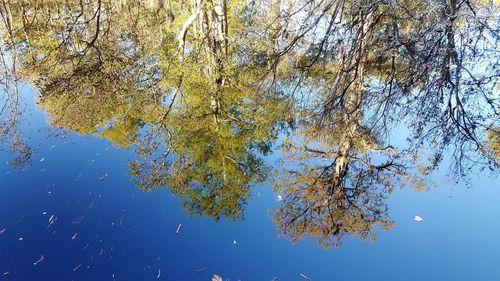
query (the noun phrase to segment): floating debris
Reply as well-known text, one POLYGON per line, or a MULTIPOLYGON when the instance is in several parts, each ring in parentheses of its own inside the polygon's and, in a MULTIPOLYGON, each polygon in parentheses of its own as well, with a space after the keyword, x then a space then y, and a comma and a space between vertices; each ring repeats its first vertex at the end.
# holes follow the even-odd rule
POLYGON ((41 215, 46 215, 48 213, 45 211, 41 213, 43 214, 41 215))
POLYGON ((49 147, 49 150, 53 150, 51 149, 55 148, 56 145, 51 145, 53 146, 49 147))
POLYGON ((6 231, 7 228, 3 228, 0 232, 0 235, 3 235, 6 231))
POLYGON ((57 216, 53 215, 51 215, 48 220, 49 223, 46 228, 48 229, 48 228, 56 222, 57 222, 57 218, 58 220, 57 216))
POLYGON ((311 278, 306 275, 302 273, 299 273, 299 275, 303 278, 307 280, 313 280, 311 278))
POLYGON ((424 221, 424 220, 421 216, 415 215, 414 220, 418 222, 424 221))
POLYGON ((223 281, 222 277, 216 274, 214 274, 212 278, 212 281, 223 281))
POLYGON ((75 240, 78 234, 79 233, 75 233, 71 238, 71 240, 75 240))
POLYGON ((237 243, 237 241, 235 240, 233 240, 233 244, 236 245, 237 243))
POLYGON ((82 265, 83 264, 79 264, 79 265, 74 268, 73 267, 73 272, 77 271, 82 265))
POLYGON ((101 181, 105 180, 108 176, 107 172, 106 174, 105 174, 98 179, 101 181))
POLYGON ((179 234, 182 227, 182 224, 179 224, 176 231, 176 234, 179 234))
POLYGON ((43 162, 45 159, 43 156, 40 160, 40 162, 43 162))
POLYGON ((79 181, 79 179, 83 176, 80 172, 75 179, 75 181, 79 181))
POLYGON ((156 279, 159 279, 161 275, 161 271, 159 268, 158 273, 158 275, 157 273, 156 279))
POLYGON ((35 266, 44 261, 45 258, 43 254, 42 254, 39 259, 34 262, 33 265, 35 266))
POLYGON ((205 269, 205 267, 204 267, 194 270, 199 273, 200 272, 204 271, 205 269))

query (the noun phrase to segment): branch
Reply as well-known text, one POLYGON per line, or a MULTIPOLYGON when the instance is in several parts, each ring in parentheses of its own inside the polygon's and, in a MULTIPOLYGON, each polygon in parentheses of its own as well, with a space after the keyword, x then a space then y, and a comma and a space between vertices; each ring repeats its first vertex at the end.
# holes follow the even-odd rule
POLYGON ((194 12, 188 18, 184 23, 182 28, 178 36, 179 43, 180 57, 179 56, 180 61, 183 61, 184 57, 185 40, 187 33, 189 29, 192 25, 201 12, 202 10, 202 6, 204 1, 202 0, 198 6, 196 7, 194 12))

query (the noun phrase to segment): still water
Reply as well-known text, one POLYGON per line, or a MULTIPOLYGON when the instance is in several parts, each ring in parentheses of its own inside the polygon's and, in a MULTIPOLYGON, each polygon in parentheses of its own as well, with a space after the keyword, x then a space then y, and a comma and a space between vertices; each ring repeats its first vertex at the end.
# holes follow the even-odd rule
MULTIPOLYGON (((245 207, 243 219, 234 221, 222 218, 218 222, 204 216, 188 216, 181 205, 179 197, 174 196, 166 189, 143 192, 131 183, 128 163, 138 157, 132 151, 115 147, 110 141, 97 136, 84 136, 69 132, 61 132, 47 125, 47 114, 35 108, 35 95, 29 87, 22 87, 23 95, 28 98, 26 116, 21 127, 33 150, 30 165, 15 169, 10 166, 13 155, 4 151, 1 155, 0 202, 0 267, 5 280, 208 280, 214 273, 230 280, 270 280, 274 277, 284 280, 304 280, 301 273, 315 280, 495 280, 500 278, 499 204, 500 192, 497 180, 484 176, 473 176, 471 188, 451 183, 443 173, 435 173, 436 186, 425 192, 417 192, 410 189, 396 190, 386 202, 395 226, 387 231, 375 230, 377 237, 376 241, 347 238, 341 247, 325 250, 317 245, 313 237, 294 244, 284 237, 279 238, 272 218, 274 209, 279 206, 272 184, 265 182, 252 187, 251 198, 245 207), (414 219, 415 214, 425 219, 419 222, 414 219)), ((277 156, 268 156, 266 162, 275 164, 277 156)))
POLYGON ((61 1, 1 0, 0 11, 0 280, 350 280, 500 280, 500 186, 498 179, 500 148, 499 37, 500 8, 494 1, 305 1, 192 1, 61 1))

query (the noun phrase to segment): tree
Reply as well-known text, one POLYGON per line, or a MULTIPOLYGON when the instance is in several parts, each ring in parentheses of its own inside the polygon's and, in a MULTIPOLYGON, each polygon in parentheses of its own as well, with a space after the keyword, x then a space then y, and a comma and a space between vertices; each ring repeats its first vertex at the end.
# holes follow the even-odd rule
POLYGON ((23 2, 16 6, 15 22, 21 24, 17 33, 13 35, 22 47, 22 73, 24 78, 36 84, 40 88, 39 105, 49 113, 52 125, 62 128, 70 129, 82 134, 98 133, 114 141, 118 146, 125 147, 131 146, 137 138, 138 130, 152 116, 161 109, 159 100, 164 91, 159 79, 160 72, 152 55, 155 44, 159 44, 152 36, 139 32, 143 26, 158 27, 148 16, 132 22, 133 13, 148 13, 147 9, 140 5, 129 7, 129 10, 116 7, 110 2, 80 3, 67 4, 61 1, 31 3, 23 2), (80 13, 71 14, 75 10, 80 13))
MULTIPOLYGON (((26 7, 20 4, 14 18, 32 17, 27 25, 21 25, 16 37, 25 44, 21 59, 25 79, 33 81, 40 90, 38 106, 48 112, 52 125, 84 134, 95 134, 106 138, 121 147, 135 146, 142 159, 130 164, 132 180, 143 190, 168 187, 175 194, 181 196, 188 213, 199 215, 204 214, 217 219, 224 217, 235 219, 243 217, 242 206, 248 201, 250 184, 265 179, 267 168, 257 154, 268 153, 277 133, 276 126, 288 104, 278 97, 264 99, 257 94, 255 88, 259 66, 250 61, 239 61, 243 46, 227 47, 228 34, 225 3, 221 2, 214 7, 207 2, 201 2, 192 7, 192 13, 197 16, 195 23, 182 17, 189 13, 174 4, 171 12, 177 14, 175 21, 165 20, 160 12, 141 3, 129 4, 128 8, 110 1, 102 1, 83 3, 56 2, 38 2, 26 7)), ((237 19, 240 7, 232 7, 232 17, 237 19)))
POLYGON ((277 189, 284 194, 283 204, 277 209, 274 219, 280 233, 295 241, 315 235, 323 246, 338 246, 346 234, 372 238, 374 225, 391 226, 384 201, 395 188, 410 184, 421 190, 428 184, 421 179, 437 168, 450 149, 454 176, 461 179, 477 167, 498 168, 497 136, 500 102, 498 93, 499 63, 499 5, 493 1, 451 0, 386 1, 346 0, 307 1, 277 0, 230 1, 223 0, 167 1, 122 1, 2 0, 1 14, 5 27, 1 38, 9 38, 17 73, 40 90, 39 106, 50 114, 53 125, 83 134, 97 134, 122 147, 134 146, 142 158, 130 164, 133 181, 145 191, 168 186, 178 196, 191 214, 241 219, 252 183, 264 180, 268 169, 260 156, 269 152, 280 133, 290 136, 283 146, 286 167, 277 189), (411 132, 406 146, 396 148, 389 135, 406 126, 411 132))
POLYGON ((496 130, 490 130, 488 133, 488 144, 489 146, 492 150, 492 154, 496 156, 495 157, 500 159, 500 131, 496 130))
POLYGON ((391 128, 403 124, 412 130, 409 146, 417 154, 424 149, 434 149, 433 162, 437 165, 443 157, 447 147, 452 149, 454 158, 453 165, 455 172, 462 177, 477 164, 499 166, 483 146, 487 130, 498 121, 499 96, 495 85, 499 78, 498 63, 498 4, 486 1, 397 1, 360 1, 310 1, 305 4, 290 2, 293 12, 286 16, 282 37, 278 41, 283 42, 276 56, 275 65, 292 58, 295 66, 302 73, 297 82, 298 87, 310 92, 305 101, 305 112, 318 126, 344 125, 346 118, 341 112, 346 111, 371 131, 381 137, 388 134, 391 128), (301 22, 296 23, 295 14, 300 14, 305 19, 301 22))
POLYGON ((399 163, 400 155, 384 138, 389 130, 388 126, 396 126, 403 119, 414 131, 408 152, 415 159, 426 144, 431 144, 435 150, 429 166, 416 169, 426 174, 440 162, 447 146, 454 142, 454 166, 458 174, 463 176, 482 159, 494 167, 498 165, 481 140, 492 123, 498 122, 498 93, 493 88, 498 77, 497 60, 484 61, 489 58, 498 58, 496 47, 481 49, 478 44, 498 45, 494 17, 482 17, 492 11, 491 3, 474 7, 469 1, 423 1, 411 2, 329 1, 320 3, 310 2, 302 8, 305 19, 298 31, 282 32, 292 39, 282 38, 286 43, 277 56, 276 66, 282 60, 294 59, 295 67, 302 73, 296 85, 310 91, 300 113, 303 124, 299 125, 299 132, 303 132, 304 138, 290 145, 293 149, 288 158, 308 159, 308 164, 301 163, 298 169, 289 172, 289 178, 281 187, 285 199, 274 217, 280 233, 295 241, 310 236, 318 236, 320 244, 326 247, 339 244, 343 235, 354 234, 368 238, 373 223, 379 222, 384 226, 388 225, 381 203, 387 194, 404 179, 410 179, 421 189, 423 183, 404 166, 399 163), (389 158, 388 162, 377 165, 372 163, 372 156, 381 152, 389 158), (386 177, 381 175, 390 175, 395 182, 385 181, 386 177), (365 197, 358 206, 357 196, 365 197), (477 85, 477 90, 471 91, 469 85, 477 85), (319 165, 324 160, 329 161, 329 165, 319 165), (312 10, 322 10, 316 16, 312 10), (311 148, 308 144, 320 146, 311 148))
POLYGON ((15 30, 10 3, 7 1, 1 1, 0 6, 0 73, 0 149, 14 153, 14 157, 10 162, 11 166, 18 168, 23 167, 31 163, 32 152, 27 140, 19 126, 23 116, 23 106, 19 91, 20 78, 18 72, 17 52, 18 46, 14 36, 15 30))
POLYGON ((379 143, 369 132, 358 130, 346 141, 346 136, 328 128, 317 132, 304 131, 301 140, 292 139, 286 142, 284 153, 285 159, 281 183, 278 186, 278 192, 282 194, 283 199, 273 218, 279 233, 294 242, 310 237, 317 237, 319 245, 325 248, 340 247, 345 236, 355 236, 365 239, 376 239, 374 230, 377 225, 386 230, 393 226, 385 201, 396 188, 414 188, 418 191, 424 190, 431 184, 425 179, 429 172, 427 167, 415 165, 415 160, 391 147, 378 147, 379 143), (349 150, 344 153, 342 146, 345 142, 349 142, 349 150), (315 137, 311 138, 312 133, 315 137))

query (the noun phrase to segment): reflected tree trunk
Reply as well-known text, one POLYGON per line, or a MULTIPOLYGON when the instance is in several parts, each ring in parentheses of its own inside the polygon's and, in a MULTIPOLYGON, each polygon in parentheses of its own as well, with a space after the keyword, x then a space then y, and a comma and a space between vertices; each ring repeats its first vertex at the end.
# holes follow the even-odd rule
POLYGON ((344 64, 344 71, 347 72, 345 79, 344 97, 342 122, 345 129, 341 132, 342 136, 339 145, 339 153, 335 163, 335 172, 333 181, 337 183, 333 186, 342 186, 342 182, 348 168, 349 160, 349 153, 353 146, 353 142, 356 138, 359 121, 362 116, 361 109, 361 105, 363 98, 363 94, 365 90, 364 83, 366 63, 368 52, 368 42, 370 42, 372 35, 373 14, 370 12, 359 11, 359 23, 356 29, 356 35, 355 42, 353 46, 354 49, 348 63, 344 64))
POLYGON ((200 54, 206 59, 206 65, 204 71, 208 79, 212 79, 213 87, 210 92, 210 107, 216 123, 218 123, 223 110, 221 96, 223 87, 225 82, 224 71, 224 64, 227 57, 227 34, 228 30, 227 23, 227 13, 226 0, 194 0, 193 5, 193 11, 191 15, 185 22, 179 34, 179 46, 181 54, 180 59, 183 60, 184 56, 186 41, 185 43, 187 32, 192 25, 195 39, 194 45, 200 50, 200 54))

